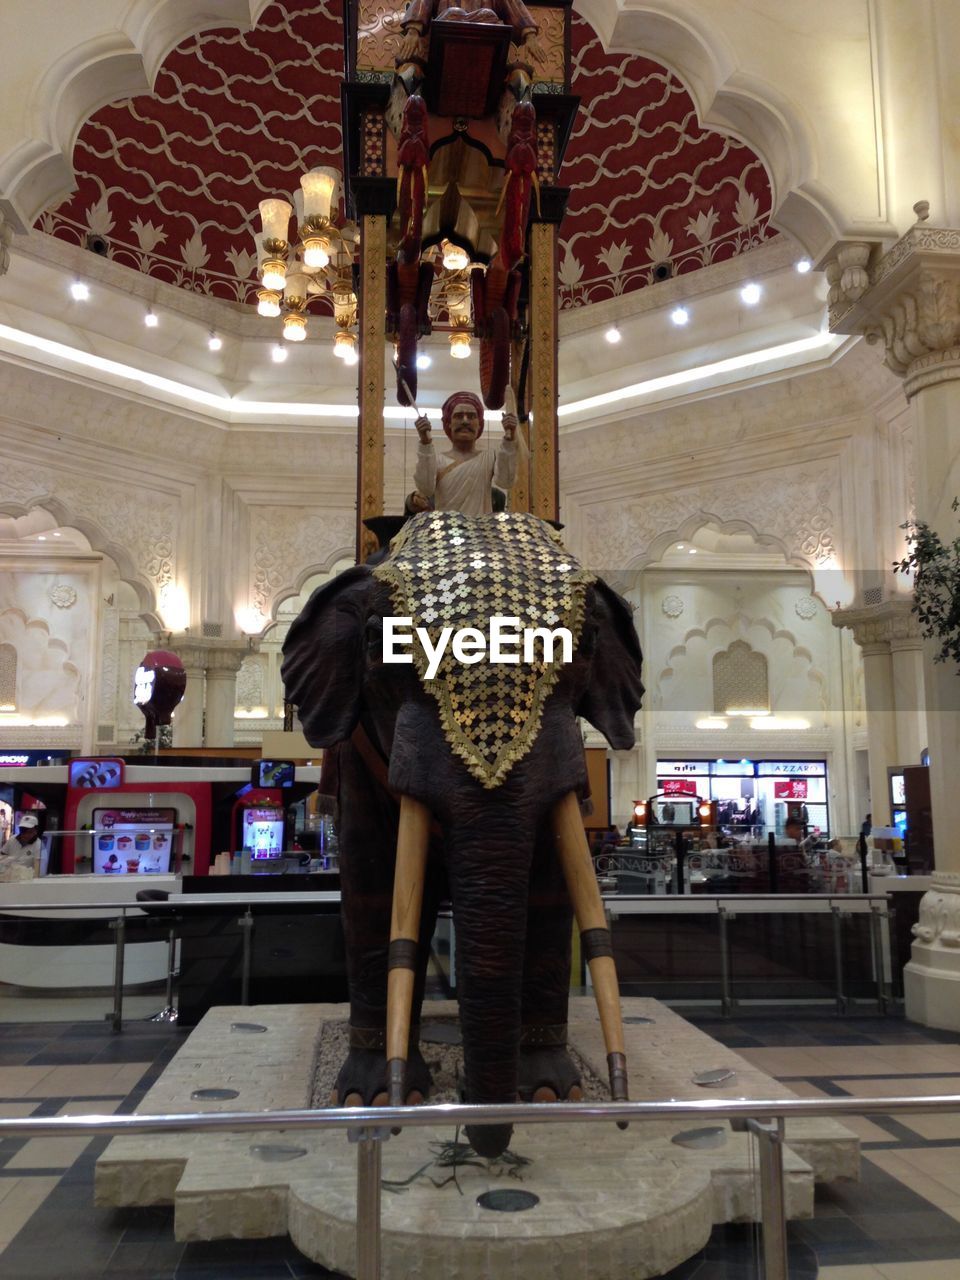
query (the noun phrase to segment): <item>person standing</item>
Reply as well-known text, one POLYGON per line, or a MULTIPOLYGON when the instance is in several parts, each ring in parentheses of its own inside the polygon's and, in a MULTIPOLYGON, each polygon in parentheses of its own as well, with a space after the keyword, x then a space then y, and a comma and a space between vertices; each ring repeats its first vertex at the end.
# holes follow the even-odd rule
POLYGON ((12 836, 5 842, 0 850, 0 882, 34 878, 39 875, 41 846, 37 816, 27 812, 20 819, 16 835, 12 836))

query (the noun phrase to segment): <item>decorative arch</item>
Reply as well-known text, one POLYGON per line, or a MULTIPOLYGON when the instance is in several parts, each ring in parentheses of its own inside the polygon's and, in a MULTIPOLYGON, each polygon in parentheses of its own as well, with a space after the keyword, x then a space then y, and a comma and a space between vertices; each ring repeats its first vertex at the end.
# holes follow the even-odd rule
POLYGON ((719 715, 742 714, 749 710, 762 714, 770 712, 770 697, 768 663, 767 657, 741 639, 736 639, 725 649, 714 654, 712 661, 713 695, 714 712, 719 715))
POLYGON ((88 116, 108 102, 150 91, 164 57, 183 39, 206 28, 229 26, 245 29, 254 24, 270 0, 134 0, 121 29, 99 32, 62 54, 44 69, 37 69, 36 86, 24 118, 34 123, 34 136, 22 138, 0 161, 0 215, 6 215, 17 231, 26 232, 45 209, 61 201, 73 187, 72 149, 79 127, 88 116))
POLYGON ((154 587, 137 569, 129 552, 125 547, 111 539, 95 521, 74 511, 66 504, 54 496, 45 496, 42 501, 26 504, 11 502, 0 503, 0 514, 21 518, 38 509, 50 515, 58 525, 77 529, 87 540, 92 550, 108 556, 115 562, 121 580, 135 592, 142 619, 151 630, 165 630, 156 608, 154 587))
POLYGON ((684 0, 662 0, 655 4, 633 4, 625 11, 617 0, 577 0, 575 7, 590 21, 609 50, 644 54, 664 64, 682 80, 693 98, 701 124, 734 135, 754 150, 764 162, 771 179, 773 198, 772 224, 794 236, 815 259, 844 234, 844 219, 823 184, 817 181, 816 145, 808 120, 774 84, 744 71, 738 64, 738 57, 720 22, 720 10, 709 16, 684 0))

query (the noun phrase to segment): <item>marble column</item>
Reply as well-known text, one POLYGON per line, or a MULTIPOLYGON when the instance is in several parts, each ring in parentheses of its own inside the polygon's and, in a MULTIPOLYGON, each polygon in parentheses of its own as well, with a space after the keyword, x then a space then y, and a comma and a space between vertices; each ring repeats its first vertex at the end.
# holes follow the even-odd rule
POLYGON ((187 679, 185 695, 172 716, 172 741, 174 746, 191 748, 203 746, 204 714, 204 694, 205 684, 204 675, 205 649, 187 639, 174 636, 167 645, 180 657, 186 671, 187 679))
MULTIPOLYGON (((886 254, 866 243, 840 243, 827 264, 831 331, 860 334, 883 348, 886 366, 903 379, 905 395, 914 402, 917 426, 915 480, 917 518, 935 530, 949 546, 960 531, 953 500, 960 495, 960 230, 927 224, 928 205, 923 201, 914 206, 920 220, 886 254)), ((960 675, 953 663, 934 663, 935 643, 925 641, 923 657, 936 866, 931 890, 924 896, 905 981, 908 1016, 927 1025, 960 1030, 960 825, 956 820, 956 763, 960 756, 960 675)))
POLYGON ((868 757, 872 818, 875 826, 889 826, 892 819, 888 780, 890 768, 920 763, 920 752, 926 744, 926 725, 922 660, 922 642, 918 623, 912 611, 910 598, 897 597, 876 605, 834 611, 831 618, 835 626, 849 628, 861 649, 864 669, 864 695, 867 718, 868 757))
POLYGON ((206 709, 204 745, 208 747, 231 747, 234 743, 234 732, 236 701, 236 677, 248 649, 220 646, 208 651, 206 663, 206 709))

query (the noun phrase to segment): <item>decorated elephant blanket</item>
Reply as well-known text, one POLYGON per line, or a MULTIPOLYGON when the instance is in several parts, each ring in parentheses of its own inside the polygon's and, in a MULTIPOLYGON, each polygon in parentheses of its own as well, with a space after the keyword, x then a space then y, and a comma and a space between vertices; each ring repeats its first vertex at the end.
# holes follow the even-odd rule
MULTIPOLYGON (((397 616, 412 619, 412 628, 422 628, 436 653, 445 628, 471 628, 487 636, 494 617, 517 620, 517 632, 569 630, 575 652, 580 637, 587 587, 596 579, 565 550, 556 531, 538 518, 525 513, 503 513, 474 517, 448 511, 422 513, 409 522, 392 542, 390 556, 372 572, 389 587, 397 616)), ((561 674, 560 650, 544 644, 509 649, 519 660, 491 661, 489 651, 479 660, 462 660, 448 641, 439 660, 431 662, 426 648, 414 639, 411 655, 423 687, 436 701, 444 736, 474 777, 486 788, 498 787, 514 765, 530 751, 540 727, 544 703, 561 674)))

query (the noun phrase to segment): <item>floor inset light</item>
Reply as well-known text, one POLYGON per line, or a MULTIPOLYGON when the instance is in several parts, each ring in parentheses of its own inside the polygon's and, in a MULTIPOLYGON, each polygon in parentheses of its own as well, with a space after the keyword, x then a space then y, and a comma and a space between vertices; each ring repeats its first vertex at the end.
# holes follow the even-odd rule
POLYGON ((208 348, 212 351, 219 351, 222 347, 223 343, 221 338, 214 332, 211 332, 208 339, 208 348))
POLYGON ((288 350, 276 343, 271 350, 272 360, 276 363, 283 363, 287 358, 288 350))
POLYGON ((158 318, 152 309, 145 312, 144 321, 146 327, 154 328, 158 326, 159 322, 158 318))
POLYGON ((78 280, 74 280, 70 286, 70 292, 74 300, 83 301, 87 300, 91 297, 89 287, 85 282, 78 280))
POLYGON ((418 355, 416 359, 416 367, 421 370, 425 370, 431 366, 432 360, 430 356, 424 353, 418 355))
POLYGON ((740 298, 744 304, 750 306, 755 305, 760 301, 762 294, 762 289, 757 283, 748 283, 740 290, 740 298))
POLYGON ((690 319, 689 312, 685 307, 678 306, 671 312, 670 317, 673 324, 681 327, 687 325, 690 319))
POLYGON ((806 258, 801 258, 795 265, 796 271, 800 274, 808 274, 812 269, 812 263, 810 259, 806 258))
POLYGON ((614 325, 607 329, 604 336, 607 342, 613 345, 617 344, 621 341, 622 337, 621 333, 618 327, 614 325))

